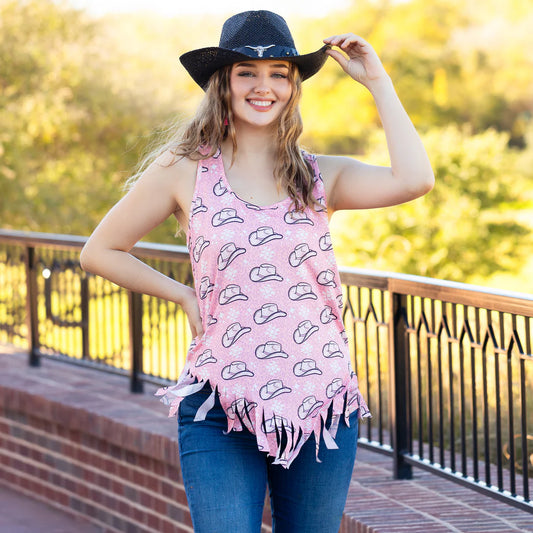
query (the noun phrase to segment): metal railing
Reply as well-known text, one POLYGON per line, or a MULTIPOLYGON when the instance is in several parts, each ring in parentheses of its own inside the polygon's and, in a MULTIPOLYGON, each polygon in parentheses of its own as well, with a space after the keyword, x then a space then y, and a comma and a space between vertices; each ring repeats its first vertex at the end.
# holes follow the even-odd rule
MULTIPOLYGON (((395 478, 410 479, 412 466, 421 467, 533 513, 533 462, 533 296, 411 276, 352 269, 340 269, 345 299, 344 320, 350 343, 352 361, 373 416, 361 426, 359 445, 392 456, 395 478)), ((77 256, 86 238, 0 230, 0 341, 28 348, 30 365, 39 365, 42 358, 56 359, 130 376, 130 390, 142 393, 144 381, 167 385, 177 379, 191 339, 186 317, 176 304, 121 289, 106 280, 81 272, 77 256)), ((192 284, 188 253, 183 246, 139 244, 132 252, 158 270, 183 283, 192 284)))

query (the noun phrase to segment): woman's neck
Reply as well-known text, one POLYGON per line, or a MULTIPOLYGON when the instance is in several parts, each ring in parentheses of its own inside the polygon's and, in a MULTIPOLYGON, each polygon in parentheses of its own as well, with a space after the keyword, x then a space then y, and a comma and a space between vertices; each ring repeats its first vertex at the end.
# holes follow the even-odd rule
MULTIPOLYGON (((251 128, 241 127, 236 129, 236 135, 237 151, 235 154, 235 159, 244 160, 255 160, 256 164, 260 165, 267 161, 272 161, 277 152, 277 145, 275 137, 272 131, 265 128, 251 128)), ((233 152, 233 147, 231 139, 227 138, 222 145, 222 150, 223 154, 231 159, 233 152)))

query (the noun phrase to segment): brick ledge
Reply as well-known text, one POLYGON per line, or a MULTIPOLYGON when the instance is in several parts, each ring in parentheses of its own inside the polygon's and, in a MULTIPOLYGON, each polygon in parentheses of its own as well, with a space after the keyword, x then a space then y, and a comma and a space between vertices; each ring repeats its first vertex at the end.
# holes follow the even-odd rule
MULTIPOLYGON (((45 360, 40 368, 27 367, 27 357, 9 347, 0 346, 0 367, 4 370, 0 376, 0 454, 0 482, 76 515, 86 515, 107 531, 169 532, 174 531, 193 532, 180 475, 175 421, 169 420, 164 407, 152 395, 156 388, 146 384, 146 395, 134 395, 127 392, 127 382, 121 377, 45 360), (62 456, 70 457, 72 462, 58 461, 62 456)), ((454 531, 466 532, 533 532, 532 515, 420 470, 415 470, 414 479, 409 481, 391 481, 391 458, 361 448, 358 453, 355 470, 339 533, 434 533, 454 531)), ((263 533, 271 533, 269 510, 265 507, 263 533)))

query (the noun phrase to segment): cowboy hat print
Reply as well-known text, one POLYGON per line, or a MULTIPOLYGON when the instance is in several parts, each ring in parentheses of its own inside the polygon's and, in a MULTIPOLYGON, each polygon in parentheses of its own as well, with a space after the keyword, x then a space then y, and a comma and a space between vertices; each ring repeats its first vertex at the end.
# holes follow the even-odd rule
POLYGON ((273 303, 266 303, 259 309, 254 313, 254 322, 260 325, 271 321, 277 318, 287 316, 287 313, 281 310, 279 310, 277 304, 273 303))
POLYGON ((318 331, 318 326, 312 324, 310 320, 306 320, 301 322, 293 333, 293 339, 297 344, 301 344, 307 340, 314 332, 318 331))
POLYGON ((319 246, 322 251, 327 251, 332 249, 332 244, 331 237, 329 231, 319 238, 319 246))
POLYGON ((288 353, 284 352, 280 343, 276 341, 267 341, 267 342, 256 347, 255 354, 257 358, 262 359, 284 358, 288 358, 288 353))
POLYGON ((234 284, 230 284, 222 290, 219 295, 219 303, 222 305, 226 305, 238 300, 248 300, 248 296, 247 296, 241 292, 241 286, 234 284))
POLYGON ((248 327, 243 327, 239 322, 235 322, 230 325, 226 330, 222 338, 222 345, 227 348, 231 346, 241 337, 252 330, 248 327))
POLYGON ((214 214, 212 218, 212 224, 215 228, 226 224, 238 222, 236 223, 242 223, 245 221, 240 217, 238 216, 236 210, 232 208, 223 208, 222 210, 214 214))
POLYGON ((292 210, 294 211, 289 211, 285 213, 284 217, 284 221, 288 224, 305 224, 314 225, 314 222, 309 218, 305 212, 303 212, 292 210))
POLYGON ((212 363, 216 363, 217 359, 216 358, 212 356, 212 351, 211 349, 207 349, 199 355, 195 365, 195 367, 200 367, 206 364, 212 363))
POLYGON ((201 212, 205 212, 208 208, 203 204, 202 198, 198 197, 195 197, 193 201, 191 206, 191 210, 192 216, 193 216, 201 212))
POLYGON ((331 307, 329 306, 325 306, 320 315, 320 319, 323 324, 327 324, 332 321, 336 319, 337 319, 337 317, 333 312, 331 307))
POLYGON ((305 282, 301 282, 296 285, 291 287, 288 292, 289 298, 294 301, 298 301, 307 299, 311 299, 315 300, 319 297, 313 292, 310 284, 305 282))
POLYGON ((213 193, 217 196, 221 196, 227 192, 227 188, 223 183, 223 181, 221 177, 215 184, 213 188, 213 193))
POLYGON ((285 387, 280 379, 274 379, 269 381, 264 385, 261 388, 259 393, 261 398, 264 400, 269 400, 278 396, 285 393, 289 393, 293 390, 289 387, 285 387))
POLYGON ((327 385, 326 390, 326 395, 328 398, 332 398, 338 394, 340 394, 345 388, 345 386, 344 386, 341 378, 335 378, 332 382, 327 385))
POLYGON ((328 343, 324 344, 322 351, 324 357, 329 358, 340 357, 344 357, 343 353, 341 352, 339 347, 337 343, 333 341, 329 341, 328 343))
POLYGON ((225 380, 231 380, 236 379, 242 377, 250 377, 254 376, 254 373, 246 368, 246 363, 242 361, 234 361, 229 365, 225 366, 222 370, 222 378, 225 380))
POLYGON ((322 372, 316 365, 316 361, 310 358, 306 358, 301 361, 296 363, 293 368, 293 373, 298 377, 304 377, 309 375, 322 374, 322 372))
POLYGON ((277 281, 281 281, 284 279, 276 272, 276 268, 273 264, 265 263, 257 267, 252 268, 249 276, 252 282, 258 282, 277 281))
POLYGON ((321 285, 326 286, 337 287, 337 285, 334 280, 335 275, 334 272, 329 269, 320 272, 317 277, 317 282, 321 285))
POLYGON ((201 280, 201 282, 199 288, 200 299, 205 299, 209 293, 213 291, 214 287, 214 284, 212 284, 208 276, 204 276, 201 280))
POLYGON ((273 415, 271 418, 264 420, 261 425, 261 429, 265 434, 269 433, 273 433, 279 431, 283 428, 289 433, 293 433, 294 429, 289 423, 287 419, 279 415, 273 415))
POLYGON ((197 264, 200 260, 201 256, 206 247, 208 247, 210 243, 210 241, 205 240, 205 238, 201 235, 196 239, 193 251, 193 258, 197 264))
POLYGON ((218 270, 221 271, 223 270, 233 262, 235 258, 247 251, 243 248, 238 248, 234 242, 231 242, 224 245, 221 249, 217 259, 218 270))
POLYGON ((237 399, 233 401, 226 411, 229 418, 233 419, 237 416, 244 419, 244 416, 249 414, 258 404, 256 402, 252 402, 243 397, 237 399))
POLYGON ((272 227, 268 226, 262 226, 250 234, 248 240, 252 246, 259 246, 267 243, 273 240, 277 239, 281 239, 284 237, 280 234, 276 233, 272 227))
POLYGON ((321 208, 316 208, 315 206, 315 211, 318 212, 323 212, 327 210, 327 205, 325 200, 323 197, 319 197, 318 199, 317 197, 317 201, 321 206, 321 208))
POLYGON ((317 255, 316 251, 310 249, 307 243, 299 243, 294 249, 291 253, 289 257, 289 262, 291 266, 296 267, 300 266, 303 262, 312 257, 317 255))
POLYGON ((302 403, 298 408, 298 414, 299 418, 303 420, 309 417, 314 412, 313 416, 317 415, 316 411, 322 406, 324 402, 317 400, 314 395, 310 395, 304 399, 302 403))

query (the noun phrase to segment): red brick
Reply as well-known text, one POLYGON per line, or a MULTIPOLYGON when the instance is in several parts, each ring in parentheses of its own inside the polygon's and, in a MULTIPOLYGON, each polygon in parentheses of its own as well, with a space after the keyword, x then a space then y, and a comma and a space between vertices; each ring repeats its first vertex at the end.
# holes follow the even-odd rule
POLYGON ((136 507, 132 507, 132 516, 135 521, 141 524, 143 524, 147 523, 147 515, 146 511, 142 510, 141 509, 141 508, 136 507))
POLYGON ((163 533, 175 533, 176 531, 176 525, 172 522, 165 519, 161 518, 160 524, 161 522, 161 528, 160 532, 163 533))
POLYGON ((157 477, 153 475, 146 475, 145 478, 145 482, 144 486, 148 489, 152 491, 152 492, 159 493, 161 492, 161 480, 157 477))
POLYGON ((144 487, 146 486, 146 477, 145 473, 135 469, 133 469, 132 472, 132 480, 134 484, 144 487))
POLYGON ((165 515, 167 511, 167 503, 159 498, 155 497, 153 501, 153 504, 152 509, 154 509, 157 513, 161 515, 165 515))
POLYGON ((114 480, 116 479, 111 479, 111 492, 117 495, 122 495, 124 490, 124 484, 120 481, 114 480))
POLYGON ((147 518, 147 525, 153 529, 157 531, 160 531, 160 521, 159 517, 153 514, 149 514, 147 518))

